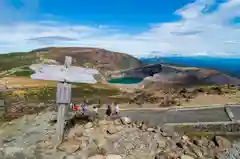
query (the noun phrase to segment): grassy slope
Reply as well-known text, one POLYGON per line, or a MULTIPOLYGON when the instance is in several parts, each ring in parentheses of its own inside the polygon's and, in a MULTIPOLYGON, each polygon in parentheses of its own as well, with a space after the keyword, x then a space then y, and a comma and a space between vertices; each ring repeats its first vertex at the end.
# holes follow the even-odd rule
MULTIPOLYGON (((23 88, 23 91, 4 92, 0 92, 0 98, 3 97, 10 99, 16 99, 21 96, 25 96, 25 100, 38 101, 56 100, 56 82, 44 81, 32 80, 28 78, 24 77, 8 77, 8 79, 12 79, 9 82, 9 87, 14 86, 23 88), (22 84, 20 86, 17 81, 18 81, 22 84)), ((110 85, 96 84, 92 85, 86 84, 72 83, 72 96, 73 100, 82 100, 86 99, 87 100, 91 103, 97 103, 99 99, 103 102, 112 101, 110 102, 115 101, 122 102, 127 100, 127 98, 117 98, 116 96, 122 95, 121 94, 120 90, 114 87, 108 86, 110 85)))
MULTIPOLYGON (((46 49, 33 50, 35 51, 24 53, 14 53, 4 54, 0 55, 0 72, 16 69, 17 71, 10 74, 10 76, 20 76, 18 77, 14 77, 14 84, 21 84, 25 83, 27 85, 25 81, 20 80, 23 76, 28 77, 33 73, 28 67, 30 65, 37 62, 40 58, 36 53, 39 52, 42 59, 52 59, 58 61, 59 63, 63 63, 65 56, 68 55, 72 56, 74 61, 73 65, 95 67, 100 68, 100 71, 115 69, 121 69, 132 68, 140 66, 141 64, 138 60, 129 55, 118 53, 114 53, 100 49, 98 52, 94 49, 88 49, 84 51, 84 48, 44 48, 46 49), (77 50, 77 52, 71 53, 72 50, 77 50), (19 68, 20 67, 18 70, 15 68, 19 68), (100 66, 104 65, 104 67, 100 66)), ((87 84, 76 84, 72 91, 73 98, 78 100, 85 99, 89 100, 91 102, 96 103, 98 99, 100 99, 105 102, 110 101, 114 101, 116 100, 120 102, 128 99, 124 98, 116 98, 113 96, 117 96, 121 93, 118 89, 107 86, 93 87, 87 84)), ((48 88, 43 88, 44 84, 40 81, 32 82, 34 81, 30 81, 32 85, 39 84, 38 87, 33 88, 29 89, 25 87, 25 92, 24 96, 30 99, 45 100, 54 100, 56 93, 56 89, 55 85, 49 85, 48 88)), ((10 97, 14 94, 10 93, 1 93, 0 96, 10 97)), ((47 81, 46 84, 50 84, 47 81)))
POLYGON ((65 56, 71 56, 73 59, 73 65, 86 67, 93 68, 97 68, 100 72, 106 76, 106 72, 110 71, 126 69, 139 67, 145 65, 137 59, 129 55, 125 54, 108 51, 103 49, 87 48, 76 48, 72 47, 56 48, 50 47, 52 48, 45 48, 34 50, 30 52, 21 53, 21 52, 17 53, 13 53, 5 54, 0 55, 0 76, 7 73, 1 74, 1 72, 6 71, 10 74, 16 76, 28 76, 33 73, 27 67, 33 63, 42 62, 46 59, 53 60, 61 64, 65 63, 64 62, 65 56), (24 69, 20 68, 26 66, 24 69))
POLYGON ((7 54, 1 54, 0 57, 0 71, 8 70, 14 68, 18 67, 32 64, 36 59, 36 58, 35 54, 29 53, 11 53, 7 54))

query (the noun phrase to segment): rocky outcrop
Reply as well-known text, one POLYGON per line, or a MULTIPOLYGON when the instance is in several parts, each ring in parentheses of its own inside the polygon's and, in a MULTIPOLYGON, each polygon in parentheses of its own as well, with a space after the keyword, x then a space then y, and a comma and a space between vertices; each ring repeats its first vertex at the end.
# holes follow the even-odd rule
POLYGON ((191 125, 192 124, 186 125, 174 125, 176 126, 174 127, 180 131, 182 130, 188 132, 221 132, 223 134, 228 134, 228 132, 234 133, 232 132, 235 132, 236 133, 240 131, 240 123, 236 122, 228 122, 226 123, 203 123, 195 123, 191 125))
POLYGON ((145 78, 145 79, 142 83, 142 85, 145 85, 145 88, 158 88, 162 87, 189 86, 187 87, 192 86, 208 84, 224 85, 227 84, 239 85, 240 83, 240 79, 233 77, 214 70, 203 69, 199 68, 181 67, 177 67, 166 65, 162 65, 162 71, 158 73, 154 74, 154 76, 153 77, 145 78))
POLYGON ((140 78, 142 79, 146 77, 153 76, 153 75, 162 71, 162 65, 160 64, 155 64, 153 65, 148 65, 141 67, 130 69, 119 71, 112 72, 110 75, 111 78, 119 78, 123 77, 130 78, 128 77, 133 78, 140 78))
POLYGON ((231 144, 227 139, 216 136, 213 141, 204 137, 200 138, 191 138, 185 135, 182 135, 167 127, 151 127, 145 122, 132 122, 128 117, 124 117, 115 119, 109 119, 81 120, 82 121, 75 120, 75 123, 66 131, 63 143, 57 147, 55 147, 55 133, 56 135, 55 124, 51 120, 55 118, 55 112, 45 112, 38 115, 29 115, 11 122, 3 124, 0 128, 0 155, 6 158, 17 159, 24 158, 31 159, 35 158, 40 159, 50 159, 54 158, 67 159, 121 159, 170 159, 168 158, 177 159, 213 158, 217 157, 227 149, 225 148, 230 148, 231 144))

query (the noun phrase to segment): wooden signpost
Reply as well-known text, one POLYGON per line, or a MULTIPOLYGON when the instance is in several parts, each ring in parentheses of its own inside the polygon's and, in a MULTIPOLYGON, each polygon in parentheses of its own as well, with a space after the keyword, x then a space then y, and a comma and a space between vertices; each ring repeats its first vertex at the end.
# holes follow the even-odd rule
POLYGON ((72 58, 66 55, 65 60, 65 64, 63 65, 56 65, 38 64, 34 64, 29 67, 36 72, 32 75, 31 76, 32 79, 41 80, 57 81, 56 103, 60 106, 58 107, 57 122, 57 138, 59 142, 62 142, 64 131, 65 119, 66 121, 67 108, 69 105, 71 101, 71 86, 70 82, 81 83, 88 83, 93 84, 97 82, 92 75, 100 73, 97 70, 73 66, 71 66, 72 62, 72 58))
POLYGON ((0 117, 4 114, 6 113, 6 107, 5 100, 6 99, 0 98, 0 117))

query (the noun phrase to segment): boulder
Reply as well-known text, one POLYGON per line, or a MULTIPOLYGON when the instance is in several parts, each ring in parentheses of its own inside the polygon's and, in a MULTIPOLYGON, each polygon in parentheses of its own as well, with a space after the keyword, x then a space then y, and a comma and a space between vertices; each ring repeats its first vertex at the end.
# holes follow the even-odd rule
POLYGON ((144 123, 140 125, 142 126, 139 127, 139 129, 144 131, 147 130, 147 127, 144 123))
POLYGON ((93 123, 91 122, 89 122, 85 124, 84 127, 85 129, 89 129, 93 127, 93 123))
POLYGON ((95 136, 93 140, 97 146, 98 147, 102 147, 106 144, 106 140, 103 134, 99 134, 95 136))
POLYGON ((121 125, 122 123, 121 119, 115 119, 114 122, 115 125, 121 125))
POLYGON ((67 155, 62 158, 64 159, 76 159, 76 157, 72 155, 67 155))
POLYGON ((165 153, 165 156, 169 159, 177 159, 178 157, 177 153, 173 151, 171 152, 169 152, 165 153))
POLYGON ((180 138, 184 141, 187 142, 190 140, 188 136, 184 135, 180 138))
POLYGON ((164 153, 162 152, 160 152, 156 154, 154 158, 155 159, 167 159, 164 153))
POLYGON ((110 134, 114 134, 118 132, 118 129, 114 126, 109 126, 111 127, 107 128, 107 133, 110 134))
POLYGON ((131 119, 128 117, 121 117, 120 119, 122 123, 122 124, 127 125, 125 124, 130 124, 131 123, 131 119))
POLYGON ((109 122, 106 120, 100 120, 99 123, 101 125, 107 125, 109 122))
POLYGON ((232 147, 232 146, 231 142, 227 139, 223 137, 219 136, 214 136, 213 141, 215 144, 217 146, 222 149, 228 149, 232 147))
POLYGON ((71 154, 75 152, 80 149, 80 143, 76 141, 67 141, 69 142, 65 142, 58 147, 58 150, 63 151, 67 153, 71 154))
POLYGON ((105 156, 100 155, 97 155, 93 156, 87 158, 89 159, 105 159, 105 156))
POLYGON ((203 158, 203 154, 201 150, 202 149, 200 149, 196 146, 193 145, 192 150, 195 155, 199 158, 203 158))
POLYGON ((52 122, 56 122, 57 120, 57 114, 53 114, 49 117, 49 121, 52 122))
POLYGON ((157 148, 163 149, 164 148, 167 146, 166 140, 162 139, 164 140, 158 140, 157 144, 157 148))
POLYGON ((150 127, 146 129, 148 130, 146 131, 151 132, 155 132, 157 131, 153 128, 150 127))
POLYGON ((119 155, 118 155, 111 154, 107 155, 106 159, 119 159, 123 158, 119 155))
POLYGON ((4 153, 6 157, 7 156, 15 156, 13 155, 23 153, 23 148, 17 147, 6 147, 4 151, 6 152, 4 153))
POLYGON ((181 155, 181 157, 179 158, 184 159, 195 159, 195 158, 188 155, 181 155))
POLYGON ((70 130, 68 134, 68 139, 73 139, 78 138, 83 136, 84 128, 83 126, 79 125, 75 125, 75 127, 70 129, 70 130))

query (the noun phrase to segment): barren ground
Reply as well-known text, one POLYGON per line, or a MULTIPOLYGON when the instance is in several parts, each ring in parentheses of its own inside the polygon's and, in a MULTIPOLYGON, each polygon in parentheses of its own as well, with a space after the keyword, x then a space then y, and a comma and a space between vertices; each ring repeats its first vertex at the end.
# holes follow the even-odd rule
POLYGON ((188 102, 182 103, 182 105, 203 105, 220 104, 235 104, 240 103, 240 92, 236 92, 238 93, 234 95, 228 95, 230 94, 224 95, 203 95, 205 94, 198 95, 193 99, 188 102))

